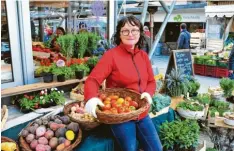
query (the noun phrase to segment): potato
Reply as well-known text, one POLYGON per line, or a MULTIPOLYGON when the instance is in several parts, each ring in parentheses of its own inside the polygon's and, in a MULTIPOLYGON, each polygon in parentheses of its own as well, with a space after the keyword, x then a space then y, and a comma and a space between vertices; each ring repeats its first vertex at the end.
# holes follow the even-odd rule
POLYGON ((30 144, 31 149, 35 149, 38 144, 38 142, 35 138, 30 144))
POLYGON ((64 124, 68 124, 70 122, 70 118, 69 117, 65 115, 65 116, 60 117, 60 119, 63 123, 64 124))
POLYGON ((26 137, 26 142, 29 143, 30 143, 34 140, 35 136, 36 135, 30 134, 26 137))
POLYGON ((46 131, 46 130, 45 126, 41 126, 37 128, 36 131, 36 136, 40 136, 39 137, 44 135, 46 131))
POLYGON ((67 130, 66 128, 60 128, 55 132, 55 136, 58 138, 61 137, 65 137, 65 134, 67 130))
POLYGON ((49 145, 45 145, 45 147, 46 151, 51 151, 51 147, 49 145))
POLYGON ((46 151, 45 145, 41 144, 38 144, 36 147, 36 151, 46 151))
POLYGON ((79 124, 77 123, 71 122, 67 127, 68 130, 71 130, 76 133, 79 131, 79 124))
POLYGON ((52 149, 56 148, 58 145, 58 138, 54 137, 50 139, 49 144, 52 149))
POLYGON ((45 134, 45 138, 49 139, 48 140, 52 138, 54 136, 54 132, 53 131, 49 129, 50 130, 47 130, 45 134))
POLYGON ((64 143, 66 139, 63 137, 59 137, 58 142, 60 144, 64 143))
POLYGON ((22 137, 26 137, 29 133, 28 130, 24 129, 21 134, 22 137))
POLYGON ((70 145, 71 143, 72 142, 66 139, 64 143, 65 147, 71 146, 70 145))
POLYGON ((48 144, 48 140, 44 137, 40 137, 38 140, 39 145, 40 144, 47 145, 48 144))
POLYGON ((58 151, 63 151, 65 147, 64 143, 63 143, 59 145, 58 145, 56 149, 58 151))

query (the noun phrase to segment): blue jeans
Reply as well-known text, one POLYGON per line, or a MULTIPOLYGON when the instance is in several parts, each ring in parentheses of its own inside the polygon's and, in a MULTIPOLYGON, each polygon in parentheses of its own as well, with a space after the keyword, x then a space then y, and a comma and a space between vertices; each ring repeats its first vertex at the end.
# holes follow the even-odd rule
POLYGON ((154 125, 150 117, 148 116, 146 116, 146 117, 138 121, 131 121, 119 124, 117 124, 111 125, 111 129, 116 139, 119 144, 122 151, 136 151, 137 149, 136 139, 138 139, 144 151, 162 151, 162 146, 156 130, 154 125))

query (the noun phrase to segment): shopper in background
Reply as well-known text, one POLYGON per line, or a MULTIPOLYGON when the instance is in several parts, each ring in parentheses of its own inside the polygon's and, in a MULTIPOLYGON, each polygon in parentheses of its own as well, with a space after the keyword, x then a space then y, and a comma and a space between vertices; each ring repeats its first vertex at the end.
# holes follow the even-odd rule
MULTIPOLYGON (((142 24, 136 17, 132 16, 128 16, 123 18, 119 21, 117 26, 117 30, 114 36, 114 40, 117 46, 113 48, 106 52, 98 63, 92 71, 85 83, 84 94, 87 102, 85 106, 85 110, 89 113, 96 117, 96 110, 97 106, 105 106, 102 102, 98 97, 98 90, 102 82, 106 79, 106 88, 125 88, 133 90, 141 94, 141 99, 145 98, 150 105, 152 102, 152 97, 155 92, 156 86, 152 69, 150 61, 147 54, 143 51, 139 49, 143 42, 144 33, 142 24)), ((125 151, 137 151, 137 144, 136 139, 138 139, 142 146, 144 151, 162 151, 162 146, 157 133, 154 125, 152 121, 148 115, 148 109, 144 113, 139 116, 137 120, 134 120, 127 122, 119 124, 114 124, 110 126, 113 133, 122 150, 125 151)))
POLYGON ((234 72, 233 74, 234 70, 234 45, 233 47, 230 54, 229 59, 229 75, 230 79, 234 79, 234 72))
POLYGON ((57 27, 56 32, 56 34, 54 38, 52 39, 51 44, 51 50, 58 52, 60 51, 60 47, 57 43, 57 38, 62 35, 65 35, 66 33, 64 29, 65 28, 59 27, 57 27))
POLYGON ((187 30, 187 25, 184 23, 183 22, 180 26, 180 30, 181 30, 177 43, 177 49, 189 49, 190 47, 190 40, 191 36, 189 32, 187 30))

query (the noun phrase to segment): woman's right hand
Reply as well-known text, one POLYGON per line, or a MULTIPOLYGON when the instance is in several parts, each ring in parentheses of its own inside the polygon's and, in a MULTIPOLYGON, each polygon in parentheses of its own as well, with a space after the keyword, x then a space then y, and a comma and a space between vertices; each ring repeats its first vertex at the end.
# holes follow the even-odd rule
POLYGON ((104 106, 104 105, 100 99, 95 97, 90 99, 89 99, 86 104, 85 107, 85 111, 96 118, 97 118, 96 111, 96 109, 97 105, 104 106))

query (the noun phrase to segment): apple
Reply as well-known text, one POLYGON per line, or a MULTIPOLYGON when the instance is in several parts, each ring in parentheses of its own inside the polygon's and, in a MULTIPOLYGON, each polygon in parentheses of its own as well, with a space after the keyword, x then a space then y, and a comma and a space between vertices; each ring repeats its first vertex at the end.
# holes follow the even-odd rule
POLYGON ((132 101, 132 98, 128 96, 124 98, 126 99, 124 100, 128 101, 132 101))

